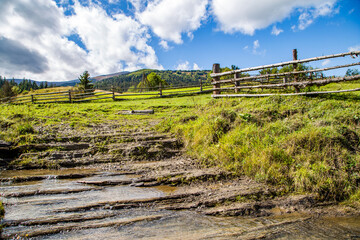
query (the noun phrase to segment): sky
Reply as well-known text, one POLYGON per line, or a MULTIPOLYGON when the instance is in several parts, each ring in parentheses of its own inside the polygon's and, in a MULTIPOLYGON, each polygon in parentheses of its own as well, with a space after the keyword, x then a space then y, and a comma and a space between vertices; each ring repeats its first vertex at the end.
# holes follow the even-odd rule
MULTIPOLYGON (((62 81, 75 79, 86 70, 93 76, 108 74, 124 71, 132 71, 145 68, 165 70, 211 70, 213 63, 219 63, 222 67, 234 65, 243 68, 282 62, 292 60, 292 49, 296 48, 300 59, 360 50, 360 0, 136 0, 0 0, 0 76, 11 78, 24 78, 42 81, 62 81)), ((311 66, 321 68, 338 64, 359 62, 359 58, 355 59, 333 59, 315 63, 311 66)))

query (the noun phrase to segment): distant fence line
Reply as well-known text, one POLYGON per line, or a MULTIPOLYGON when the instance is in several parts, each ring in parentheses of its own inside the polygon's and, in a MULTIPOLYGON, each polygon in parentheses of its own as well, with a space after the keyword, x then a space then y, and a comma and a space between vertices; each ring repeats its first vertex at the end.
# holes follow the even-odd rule
POLYGON ((310 86, 323 86, 332 83, 352 81, 360 79, 360 75, 339 77, 324 77, 322 72, 342 68, 360 65, 360 62, 318 69, 314 69, 298 71, 297 68, 298 64, 340 57, 351 56, 354 58, 359 56, 360 51, 356 51, 318 57, 299 60, 297 58, 297 50, 293 49, 293 61, 279 63, 261 66, 240 69, 224 72, 220 72, 220 64, 213 64, 213 73, 209 75, 212 77, 213 93, 212 97, 216 98, 225 97, 257 97, 277 95, 289 96, 294 95, 305 95, 342 92, 360 91, 360 89, 355 89, 332 91, 300 92, 300 89, 310 86), (243 73, 267 69, 275 68, 285 66, 293 66, 294 71, 288 72, 247 76, 242 76, 243 73), (240 94, 240 91, 246 89, 270 89, 285 90, 288 92, 282 93, 264 93, 260 94, 254 93, 244 94, 240 94), (289 87, 293 87, 296 93, 289 93, 289 87), (223 94, 223 92, 228 92, 230 91, 235 91, 235 94, 223 94), (224 77, 228 79, 220 79, 224 77))
POLYGON ((108 99, 112 99, 114 101, 118 100, 133 99, 130 97, 163 97, 179 95, 184 94, 196 94, 210 92, 212 91, 212 86, 208 84, 206 85, 201 84, 199 85, 195 85, 171 87, 171 86, 164 87, 160 84, 159 87, 151 88, 145 88, 137 89, 136 88, 137 92, 125 92, 121 89, 114 87, 108 89, 101 89, 81 90, 83 91, 76 90, 72 90, 55 92, 32 94, 28 95, 3 98, 0 99, 0 103, 22 104, 31 103, 36 104, 59 103, 76 103, 100 100, 108 99))

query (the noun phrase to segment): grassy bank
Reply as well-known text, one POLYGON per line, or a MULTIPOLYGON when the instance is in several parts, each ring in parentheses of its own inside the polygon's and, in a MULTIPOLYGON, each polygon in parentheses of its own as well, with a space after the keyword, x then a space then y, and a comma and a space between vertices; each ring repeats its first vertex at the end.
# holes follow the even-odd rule
POLYGON ((360 96, 356 94, 335 94, 326 96, 308 97, 274 97, 250 99, 224 99, 214 100, 190 113, 176 119, 166 119, 160 126, 165 131, 169 130, 177 134, 183 141, 190 155, 208 165, 219 165, 239 175, 245 174, 259 181, 281 186, 288 192, 305 193, 317 193, 320 198, 326 200, 340 200, 349 199, 353 202, 359 202, 360 198, 359 186, 360 180, 360 144, 359 140, 360 132, 360 110, 359 106, 360 96))

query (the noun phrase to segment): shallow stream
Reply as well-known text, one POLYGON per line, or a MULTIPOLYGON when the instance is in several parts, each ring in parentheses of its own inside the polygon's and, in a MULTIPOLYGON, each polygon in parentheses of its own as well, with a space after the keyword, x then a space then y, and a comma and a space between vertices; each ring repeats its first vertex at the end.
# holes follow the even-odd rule
POLYGON ((176 188, 166 186, 147 188, 131 186, 132 185, 98 187, 79 183, 78 181, 124 180, 136 177, 112 172, 100 172, 96 170, 69 169, 60 171, 39 170, 19 171, 4 171, 0 173, 0 178, 7 178, 17 176, 48 176, 42 180, 27 182, 2 182, 0 187, 1 199, 5 205, 6 214, 3 223, 23 222, 15 225, 4 227, 3 236, 9 238, 16 238, 18 234, 53 229, 67 229, 62 231, 55 231, 44 235, 40 234, 35 239, 256 239, 260 238, 273 239, 360 239, 360 217, 322 218, 297 214, 291 214, 272 217, 253 218, 249 217, 215 217, 199 214, 194 211, 173 211, 163 210, 153 207, 115 209, 107 208, 92 208, 79 212, 67 212, 62 210, 86 205, 112 201, 146 199, 164 196, 176 192, 176 188), (57 176, 72 173, 94 173, 95 175, 79 179, 58 179, 57 176), (126 224, 112 224, 142 218, 146 219, 126 224), (45 223, 54 219, 64 219, 50 224, 45 223), (55 193, 47 192, 55 189, 60 191, 55 193), (22 197, 16 197, 15 193, 22 193, 22 197), (37 224, 24 224, 36 220, 37 224), (74 221, 66 221, 67 217, 74 221), (69 193, 68 190, 76 190, 69 193))

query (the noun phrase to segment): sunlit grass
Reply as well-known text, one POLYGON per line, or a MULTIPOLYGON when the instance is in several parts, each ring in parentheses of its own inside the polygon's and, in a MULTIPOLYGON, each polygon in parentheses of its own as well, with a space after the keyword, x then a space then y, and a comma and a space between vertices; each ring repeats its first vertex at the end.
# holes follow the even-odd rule
MULTIPOLYGON (((309 193, 316 193, 322 199, 357 199, 360 179, 360 159, 359 155, 360 147, 360 110, 359 106, 360 98, 360 92, 323 95, 309 97, 286 97, 276 96, 264 98, 244 98, 222 99, 213 100, 197 112, 188 112, 186 116, 181 116, 176 119, 167 119, 160 125, 165 131, 169 130, 181 137, 190 155, 208 165, 214 165, 223 167, 239 175, 245 174, 257 180, 284 187, 288 192, 309 193)), ((350 88, 360 87, 358 83, 347 84, 343 87, 350 88)), ((333 90, 340 87, 338 83, 331 86, 326 86, 326 89, 333 90)))

